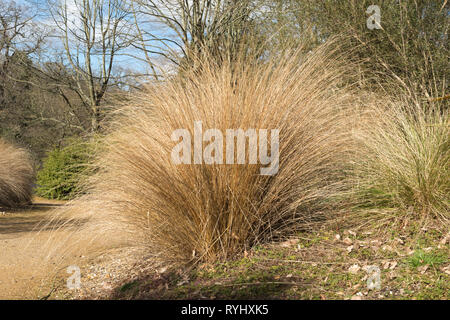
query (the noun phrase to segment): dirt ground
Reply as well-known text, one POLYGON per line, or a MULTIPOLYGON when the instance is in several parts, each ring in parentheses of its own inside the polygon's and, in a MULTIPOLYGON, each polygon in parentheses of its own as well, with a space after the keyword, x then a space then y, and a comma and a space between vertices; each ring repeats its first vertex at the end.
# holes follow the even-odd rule
POLYGON ((19 209, 0 209, 0 299, 36 299, 43 298, 51 289, 51 283, 47 278, 48 274, 44 270, 44 265, 42 261, 43 254, 42 249, 49 239, 51 232, 52 224, 47 224, 52 218, 53 209, 57 208, 65 202, 36 198, 30 206, 19 209))
POLYGON ((58 208, 65 203, 36 198, 32 206, 15 210, 0 209, 0 299, 187 299, 213 299, 217 298, 232 299, 272 298, 285 299, 449 299, 450 270, 449 259, 450 234, 432 226, 422 227, 418 234, 416 224, 410 223, 385 235, 359 230, 325 230, 315 233, 300 234, 295 238, 280 244, 269 244, 252 249, 243 257, 213 265, 200 266, 198 270, 187 273, 156 268, 149 262, 152 258, 140 249, 108 242, 94 245, 82 236, 80 247, 88 247, 88 251, 73 251, 63 262, 44 258, 49 248, 56 242, 72 234, 70 223, 55 231, 55 226, 52 222, 58 208), (366 266, 378 266, 382 283, 381 290, 366 290, 367 275, 366 266), (81 289, 72 290, 67 288, 67 281, 70 276, 67 272, 68 265, 79 265, 81 278, 81 289))
POLYGON ((77 299, 95 296, 108 296, 110 290, 124 277, 130 276, 133 271, 123 268, 133 265, 138 258, 133 249, 117 245, 97 247, 91 251, 74 251, 62 261, 47 258, 48 250, 53 247, 54 239, 65 239, 72 235, 70 223, 61 228, 59 223, 54 219, 57 214, 57 209, 62 207, 65 202, 39 198, 35 198, 32 205, 19 209, 10 209, 0 208, 0 299, 77 299), (68 265, 75 265, 80 268, 82 290, 68 290, 66 285, 68 278, 72 275, 67 272, 68 265))

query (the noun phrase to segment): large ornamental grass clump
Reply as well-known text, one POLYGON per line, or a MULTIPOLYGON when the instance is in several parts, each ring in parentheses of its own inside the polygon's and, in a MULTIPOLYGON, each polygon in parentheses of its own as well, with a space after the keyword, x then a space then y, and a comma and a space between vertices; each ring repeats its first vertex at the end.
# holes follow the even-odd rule
MULTIPOLYGON (((98 173, 92 178, 88 194, 73 202, 73 210, 88 213, 98 221, 108 222, 113 230, 112 221, 120 221, 122 235, 129 233, 133 242, 145 245, 153 257, 169 264, 212 261, 231 256, 259 243, 280 239, 324 221, 341 209, 343 195, 349 188, 345 178, 353 148, 352 130, 357 101, 353 94, 348 71, 352 64, 326 45, 314 52, 304 55, 297 52, 264 62, 250 63, 245 59, 229 64, 225 62, 221 66, 200 59, 195 70, 157 85, 150 85, 132 95, 120 111, 110 132, 104 141, 104 149, 98 159, 98 173), (274 156, 278 147, 279 162, 277 167, 273 156, 273 175, 262 175, 261 168, 267 168, 271 164, 249 161, 255 155, 249 152, 250 140, 245 137, 245 159, 228 155, 229 141, 225 141, 226 131, 232 129, 253 130, 267 129, 267 150, 262 149, 259 143, 258 151, 274 156), (208 163, 194 155, 194 132, 201 121, 202 133, 202 153, 212 155, 215 161, 208 163), (193 147, 190 153, 175 148, 181 141, 173 131, 183 129, 192 139, 187 143, 193 147), (223 144, 212 152, 215 139, 206 133, 209 128, 223 133, 223 144), (173 160, 172 154, 178 155, 186 162, 180 164, 173 160), (230 157, 235 164, 226 161, 226 156, 230 157), (223 158, 216 156, 223 149, 223 158)), ((235 153, 239 142, 233 139, 235 153)))

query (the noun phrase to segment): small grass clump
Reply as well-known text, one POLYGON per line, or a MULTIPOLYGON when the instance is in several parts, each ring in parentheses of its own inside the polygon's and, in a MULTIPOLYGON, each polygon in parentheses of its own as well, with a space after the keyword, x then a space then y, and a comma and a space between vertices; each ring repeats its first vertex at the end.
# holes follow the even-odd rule
POLYGON ((448 109, 437 103, 426 104, 415 101, 406 101, 393 102, 388 106, 375 108, 371 116, 371 123, 359 132, 358 139, 361 143, 360 151, 361 155, 355 165, 358 179, 355 183, 356 189, 360 192, 362 208, 374 211, 392 208, 398 215, 424 221, 430 218, 439 218, 447 230, 450 219, 450 151, 449 118, 448 109))
POLYGON ((420 249, 418 249, 408 258, 408 262, 410 266, 416 268, 423 265, 436 266, 448 261, 448 257, 442 253, 428 252, 426 252, 420 249))
POLYGON ((0 207, 15 207, 31 203, 34 175, 34 168, 29 153, 25 150, 14 146, 0 139, 0 207))

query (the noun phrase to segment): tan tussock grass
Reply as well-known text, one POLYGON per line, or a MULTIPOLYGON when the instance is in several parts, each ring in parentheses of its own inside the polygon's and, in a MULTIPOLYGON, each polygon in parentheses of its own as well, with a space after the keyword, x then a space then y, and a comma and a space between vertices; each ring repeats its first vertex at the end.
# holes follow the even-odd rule
POLYGON ((0 139, 0 207, 15 207, 31 203, 33 182, 34 178, 34 168, 29 153, 25 150, 12 145, 0 139))
POLYGON ((450 172, 449 168, 450 156, 449 115, 444 103, 426 103, 404 92, 402 88, 398 86, 398 96, 389 100, 384 99, 385 103, 379 105, 366 113, 366 125, 355 132, 358 154, 355 158, 354 185, 356 194, 363 213, 381 213, 387 221, 392 221, 389 216, 394 218, 420 220, 425 223, 427 219, 440 219, 443 227, 448 229, 450 218, 450 172))
POLYGON ((229 257, 253 245, 286 237, 299 230, 308 229, 341 211, 344 203, 337 197, 349 187, 344 177, 354 145, 352 135, 358 103, 353 91, 351 73, 353 63, 337 52, 330 44, 312 53, 302 54, 300 50, 270 61, 256 64, 243 61, 217 66, 202 60, 196 72, 185 72, 182 79, 176 77, 164 83, 145 87, 142 91, 134 93, 117 115, 110 134, 105 139, 106 150, 100 155, 98 163, 99 172, 92 180, 88 194, 73 202, 73 210, 88 215, 98 229, 86 233, 102 238, 103 228, 120 234, 135 244, 145 246, 155 261, 173 264, 215 260, 229 257), (279 129, 280 161, 278 173, 272 176, 259 175, 260 165, 228 165, 224 164, 176 165, 171 161, 171 151, 177 142, 170 140, 174 129, 184 128, 193 133, 194 121, 202 121, 204 130, 215 128, 224 132, 228 129, 279 129))

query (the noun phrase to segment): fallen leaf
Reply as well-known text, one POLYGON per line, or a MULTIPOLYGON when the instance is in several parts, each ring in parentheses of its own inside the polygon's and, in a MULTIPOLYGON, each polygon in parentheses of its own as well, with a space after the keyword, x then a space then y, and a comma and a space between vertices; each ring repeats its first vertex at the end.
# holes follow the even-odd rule
POLYGON ((343 242, 348 245, 351 245, 353 243, 351 239, 347 237, 343 239, 343 242))
POLYGON ((428 265, 425 265, 418 268, 418 270, 419 270, 421 274, 423 274, 427 271, 429 267, 428 265))
POLYGON ((359 246, 364 247, 368 244, 367 243, 366 241, 359 241, 358 244, 359 246))
POLYGON ((391 280, 397 278, 398 276, 396 272, 395 271, 391 271, 389 274, 389 277, 391 280))
POLYGON ((353 274, 357 274, 360 269, 361 269, 359 265, 355 264, 351 266, 348 270, 348 272, 352 273, 353 274))
POLYGON ((177 286, 181 286, 189 282, 185 280, 183 280, 179 282, 178 281, 177 286))
POLYGON ((449 275, 450 275, 450 265, 446 267, 443 267, 441 270, 445 273, 449 275))
POLYGON ((444 237, 442 237, 444 238, 440 240, 440 244, 443 245, 447 244, 445 243, 450 243, 450 232, 444 237))
POLYGON ((298 243, 298 239, 290 239, 286 241, 285 241, 280 244, 281 247, 290 247, 296 245, 298 243))
POLYGON ((159 269, 156 271, 160 274, 162 274, 166 272, 167 271, 167 267, 163 267, 159 269))
POLYGON ((370 241, 371 244, 375 246, 381 246, 382 244, 383 243, 379 240, 374 240, 370 241))

